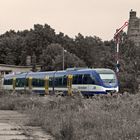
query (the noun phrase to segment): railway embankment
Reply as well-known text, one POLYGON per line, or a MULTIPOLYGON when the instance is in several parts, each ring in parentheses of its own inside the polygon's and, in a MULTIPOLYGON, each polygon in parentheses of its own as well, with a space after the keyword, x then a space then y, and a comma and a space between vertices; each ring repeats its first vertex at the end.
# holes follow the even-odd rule
POLYGON ((140 126, 140 93, 134 94, 129 94, 127 93, 123 95, 119 94, 120 95, 108 96, 95 96, 91 98, 86 99, 81 96, 63 97, 59 96, 58 97, 49 95, 44 97, 14 93, 12 94, 0 95, 0 109, 11 110, 15 110, 22 113, 27 115, 29 119, 25 124, 34 127, 41 127, 45 132, 50 134, 57 140, 79 140, 77 139, 83 140, 87 139, 104 140, 121 139, 119 140, 130 139, 140 139, 140 132, 139 134, 140 126))

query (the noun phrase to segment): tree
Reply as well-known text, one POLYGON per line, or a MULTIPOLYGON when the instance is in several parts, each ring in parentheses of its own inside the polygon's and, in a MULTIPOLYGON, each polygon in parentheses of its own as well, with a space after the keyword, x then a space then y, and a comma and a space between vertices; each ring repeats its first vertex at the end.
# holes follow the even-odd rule
POLYGON ((121 58, 120 59, 121 66, 120 79, 123 84, 122 89, 125 88, 123 89, 127 88, 130 92, 135 93, 137 93, 138 89, 138 77, 140 69, 140 54, 139 56, 140 52, 140 48, 136 46, 135 46, 134 42, 131 41, 127 39, 126 40, 125 39, 123 43, 122 41, 121 48, 122 48, 120 54, 121 58))
POLYGON ((88 67, 95 67, 97 66, 99 62, 98 62, 101 52, 98 51, 102 51, 103 41, 102 43, 101 39, 95 36, 94 37, 88 36, 85 37, 79 33, 77 37, 76 35, 75 42, 75 46, 76 50, 75 52, 76 56, 77 56, 85 62, 88 67))
POLYGON ((56 44, 51 44, 49 45, 48 45, 46 49, 43 50, 41 55, 40 58, 40 63, 42 66, 42 71, 49 70, 53 70, 54 69, 53 64, 53 62, 56 56, 61 54, 63 50, 64 49, 60 46, 62 45, 56 44))
MULTIPOLYGON (((43 52, 40 58, 42 67, 42 70, 62 70, 63 58, 63 46, 62 48, 60 44, 51 44, 44 50, 43 51, 43 52)), ((85 66, 85 63, 81 60, 75 55, 69 52, 65 52, 65 53, 64 57, 65 55, 64 61, 65 59, 65 68, 70 67, 85 66)))
MULTIPOLYGON (((65 70, 66 68, 79 67, 85 67, 86 66, 84 62, 85 61, 83 61, 76 56, 76 55, 69 52, 65 52, 64 59, 64 63, 65 61, 64 66, 65 70)), ((63 55, 61 54, 59 55, 58 55, 55 57, 53 65, 54 65, 54 69, 57 70, 62 70, 63 62, 63 55)))

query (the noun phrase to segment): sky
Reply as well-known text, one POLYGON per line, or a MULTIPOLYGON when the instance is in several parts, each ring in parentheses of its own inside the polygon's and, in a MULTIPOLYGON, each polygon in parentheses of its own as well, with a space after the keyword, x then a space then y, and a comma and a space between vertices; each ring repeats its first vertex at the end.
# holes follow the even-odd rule
MULTIPOLYGON (((120 28, 129 18, 129 13, 131 9, 137 12, 137 17, 140 17, 140 0, 0 0, 0 35, 12 29, 16 31, 28 29, 28 30, 32 29, 34 24, 42 24, 42 25, 46 24, 50 25, 54 30, 55 28, 56 33, 62 32, 67 35, 73 38, 79 33, 85 36, 95 36, 99 37, 103 40, 111 40, 117 28, 120 28)), ((123 30, 126 31, 127 29, 123 30)))

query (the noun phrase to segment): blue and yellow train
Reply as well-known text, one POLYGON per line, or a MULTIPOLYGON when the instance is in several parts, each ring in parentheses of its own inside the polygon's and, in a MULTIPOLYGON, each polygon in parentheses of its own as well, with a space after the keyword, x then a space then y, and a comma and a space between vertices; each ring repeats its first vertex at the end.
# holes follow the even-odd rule
POLYGON ((110 92, 118 92, 118 90, 119 90, 117 77, 114 71, 110 69, 100 68, 96 69, 82 68, 74 68, 72 69, 68 69, 64 71, 59 71, 39 72, 31 72, 25 73, 13 74, 5 75, 4 79, 3 80, 3 88, 7 90, 17 90, 27 90, 32 89, 33 92, 43 94, 45 93, 45 78, 48 77, 48 91, 51 92, 60 91, 66 93, 68 90, 67 83, 68 85, 68 76, 71 75, 72 77, 72 89, 75 89, 79 91, 84 95, 104 94, 106 94, 110 92))

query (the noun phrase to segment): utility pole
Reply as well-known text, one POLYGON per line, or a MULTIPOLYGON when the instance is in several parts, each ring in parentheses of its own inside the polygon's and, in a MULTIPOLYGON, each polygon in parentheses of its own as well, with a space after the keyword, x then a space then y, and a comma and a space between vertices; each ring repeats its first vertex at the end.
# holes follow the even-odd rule
POLYGON ((62 59, 63 65, 63 71, 65 68, 65 55, 64 57, 65 54, 64 53, 68 51, 63 48, 63 53, 62 51, 63 57, 63 61, 62 59))
POLYGON ((62 59, 63 65, 62 64, 63 67, 63 71, 64 69, 64 47, 63 49, 63 53, 62 51, 63 57, 63 61, 62 59))
POLYGON ((121 26, 118 30, 117 28, 115 35, 114 33, 114 38, 117 44, 116 49, 116 73, 120 72, 119 71, 120 64, 119 63, 119 48, 120 40, 120 36, 121 30, 122 32, 124 28, 128 26, 128 21, 127 21, 122 25, 124 26, 121 26))

